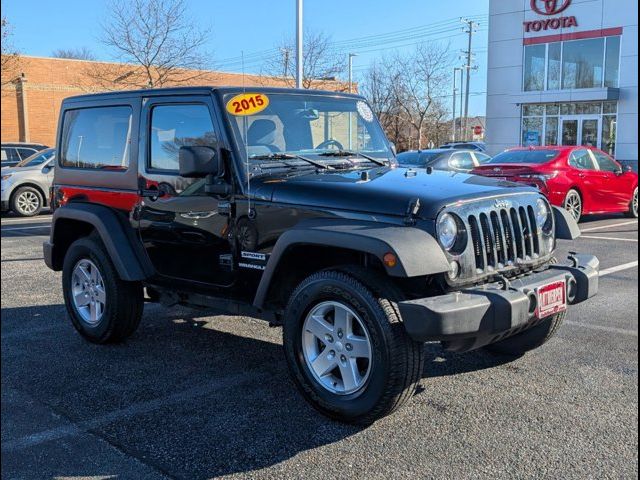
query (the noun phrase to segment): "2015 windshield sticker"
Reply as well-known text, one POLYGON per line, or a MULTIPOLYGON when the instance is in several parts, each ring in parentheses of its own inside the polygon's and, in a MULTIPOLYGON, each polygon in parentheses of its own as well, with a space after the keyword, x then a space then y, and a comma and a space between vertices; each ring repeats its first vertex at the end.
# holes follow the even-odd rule
POLYGON ((368 122, 372 122, 374 118, 374 116, 372 111, 368 104, 362 101, 358 101, 357 104, 357 108, 358 112, 363 119, 364 120, 368 122))
POLYGON ((258 93, 245 93, 234 96, 227 102, 226 107, 227 112, 236 116, 245 116, 257 114, 265 109, 269 104, 269 99, 267 95, 258 93))

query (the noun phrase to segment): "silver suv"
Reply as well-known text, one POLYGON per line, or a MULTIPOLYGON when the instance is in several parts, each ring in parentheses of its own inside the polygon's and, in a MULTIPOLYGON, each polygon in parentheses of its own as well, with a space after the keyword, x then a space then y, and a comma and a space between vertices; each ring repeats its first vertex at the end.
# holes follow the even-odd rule
POLYGON ((48 206, 48 192, 53 180, 53 170, 55 154, 55 148, 50 148, 38 152, 23 160, 13 167, 3 167, 1 171, 1 208, 3 212, 10 210, 20 216, 33 216, 38 214, 44 207, 48 206))

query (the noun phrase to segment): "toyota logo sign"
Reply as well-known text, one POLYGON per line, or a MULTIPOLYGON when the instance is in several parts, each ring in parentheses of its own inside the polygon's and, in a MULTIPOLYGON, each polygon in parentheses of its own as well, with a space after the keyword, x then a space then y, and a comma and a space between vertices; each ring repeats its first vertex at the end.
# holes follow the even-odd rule
POLYGON ((531 0, 531 6, 532 10, 539 14, 544 15, 554 15, 560 13, 570 6, 571 0, 531 0))

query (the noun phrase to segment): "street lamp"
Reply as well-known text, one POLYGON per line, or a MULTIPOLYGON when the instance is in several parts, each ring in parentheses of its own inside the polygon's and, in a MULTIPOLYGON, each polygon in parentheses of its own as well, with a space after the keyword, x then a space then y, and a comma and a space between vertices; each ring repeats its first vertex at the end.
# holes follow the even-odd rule
POLYGON ((456 83, 456 75, 458 71, 462 71, 462 67, 454 67, 453 72, 453 101, 452 114, 453 112, 452 121, 452 131, 451 140, 455 142, 457 133, 456 122, 457 115, 456 114, 456 96, 457 92, 456 83))
POLYGON ((349 53, 348 56, 348 89, 349 93, 352 93, 352 77, 353 57, 357 56, 357 54, 353 53, 349 53))

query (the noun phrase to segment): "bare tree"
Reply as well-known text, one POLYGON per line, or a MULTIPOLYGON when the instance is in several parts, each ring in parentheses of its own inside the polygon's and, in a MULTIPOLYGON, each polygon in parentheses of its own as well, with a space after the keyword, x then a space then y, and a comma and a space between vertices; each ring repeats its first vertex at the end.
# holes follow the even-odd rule
POLYGON ((2 85, 10 83, 16 78, 18 71, 19 56, 12 42, 12 28, 7 19, 6 16, 2 15, 1 20, 1 81, 2 85))
POLYGON ((417 136, 417 148, 422 149, 424 137, 424 129, 435 101, 442 97, 447 87, 448 74, 450 67, 450 60, 449 48, 435 43, 427 44, 419 44, 412 55, 405 57, 395 54, 396 75, 392 84, 393 90, 400 107, 403 112, 404 119, 415 129, 417 136))
MULTIPOLYGON (((322 33, 306 31, 304 35, 303 56, 303 71, 302 86, 306 89, 317 87, 328 81, 335 80, 338 75, 344 72, 346 63, 344 57, 331 48, 331 38, 322 33)), ((277 48, 277 53, 266 61, 263 73, 269 76, 282 78, 288 86, 294 86, 296 66, 294 53, 295 49, 295 40, 284 40, 277 48)))
POLYGON ((92 51, 86 47, 79 47, 77 48, 72 48, 64 49, 66 48, 57 49, 52 52, 52 56, 55 58, 68 59, 72 59, 92 61, 96 60, 96 58, 92 51))
POLYGON ((204 69, 209 63, 202 50, 209 36, 209 30, 197 27, 195 21, 188 17, 185 0, 113 0, 109 7, 111 15, 103 25, 103 36, 102 41, 114 54, 114 59, 121 63, 104 64, 92 68, 87 74, 104 87, 109 88, 153 87, 189 83, 206 73, 204 69))

